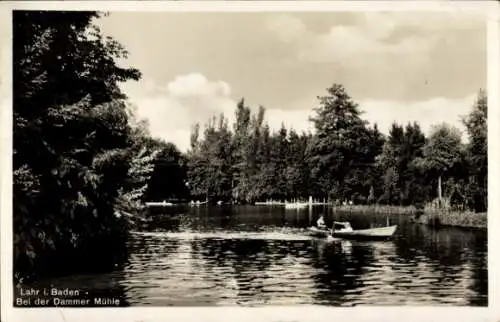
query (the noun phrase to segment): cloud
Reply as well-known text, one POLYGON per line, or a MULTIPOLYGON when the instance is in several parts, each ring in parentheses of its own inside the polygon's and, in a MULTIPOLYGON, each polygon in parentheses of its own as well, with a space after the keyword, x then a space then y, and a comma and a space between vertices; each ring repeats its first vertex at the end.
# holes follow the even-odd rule
MULTIPOLYGON (((475 93, 462 98, 456 99, 451 99, 440 97, 433 98, 428 100, 413 102, 394 101, 388 100, 362 100, 358 102, 360 110, 363 112, 361 117, 366 120, 372 125, 377 123, 378 128, 383 134, 388 134, 391 127, 394 122, 403 125, 410 123, 416 122, 420 125, 422 130, 426 135, 430 133, 433 125, 444 122, 456 127, 463 132, 465 139, 465 129, 461 121, 462 117, 466 115, 470 112, 477 97, 475 93)), ((314 115, 312 108, 310 109, 292 110, 288 111, 271 109, 266 112, 266 116, 271 128, 280 129, 282 121, 287 128, 293 128, 297 131, 314 131, 313 124, 308 121, 310 116, 314 115)))
POLYGON ((266 112, 266 119, 271 129, 277 130, 280 129, 283 123, 288 130, 292 128, 296 131, 300 133, 302 131, 312 131, 313 127, 311 122, 308 121, 309 117, 313 115, 313 110, 292 110, 268 109, 266 112))
POLYGON ((279 15, 267 21, 267 26, 282 42, 289 43, 304 36, 307 32, 307 28, 301 20, 289 15, 283 15, 279 15))
POLYGON ((358 53, 362 55, 369 53, 398 54, 410 54, 415 52, 424 52, 429 50, 450 31, 459 31, 484 28, 485 24, 485 15, 474 12, 461 12, 420 13, 410 12, 367 12, 355 16, 351 24, 336 24, 333 17, 332 26, 326 33, 318 33, 308 29, 305 23, 297 17, 290 14, 283 14, 269 18, 267 24, 269 31, 275 35, 278 40, 288 43, 295 43, 301 56, 305 58, 332 61, 358 53), (399 34, 404 37, 395 40, 390 38, 399 34))
MULTIPOLYGON (((137 107, 137 116, 148 121, 152 135, 173 143, 182 151, 188 151, 191 128, 195 123, 199 123, 202 127, 213 117, 224 113, 231 127, 235 120, 235 111, 237 102, 231 95, 231 86, 223 81, 208 80, 203 74, 195 73, 179 76, 164 85, 158 85, 153 82, 145 80, 137 83, 128 83, 122 88, 129 96, 131 103, 137 107)), ((475 94, 458 99, 436 98, 423 101, 413 102, 407 102, 391 100, 359 100, 359 107, 364 113, 362 117, 372 124, 377 123, 381 132, 387 134, 393 122, 404 124, 415 121, 419 123, 425 133, 429 133, 430 127, 442 119, 463 130, 460 118, 469 112, 476 98, 475 94)), ((312 105, 306 108, 289 110, 267 108, 265 118, 272 130, 278 130, 283 123, 287 129, 292 128, 298 132, 305 131, 313 131, 313 126, 309 119, 313 114, 312 105)), ((258 106, 251 106, 252 110, 256 111, 258 106)))
MULTIPOLYGON (((376 33, 369 34, 364 32, 358 28, 349 26, 338 26, 332 28, 327 34, 315 36, 309 40, 304 41, 304 45, 299 47, 297 55, 299 59, 311 62, 328 62, 341 63, 343 67, 370 68, 385 61, 385 65, 390 61, 395 58, 406 61, 414 70, 428 61, 426 55, 433 47, 437 41, 437 37, 433 36, 423 37, 412 36, 395 43, 386 42, 380 38, 380 35, 376 33)), ((390 66, 384 66, 389 70, 390 66)))
POLYGON ((420 101, 436 97, 446 97, 458 99, 486 85, 486 27, 484 15, 458 11, 437 13, 429 12, 422 13, 408 12, 368 12, 349 15, 331 14, 331 22, 320 28, 305 16, 292 14, 268 17, 267 25, 270 35, 287 46, 290 57, 286 60, 287 66, 322 66, 323 71, 318 71, 318 77, 323 74, 333 75, 335 80, 349 87, 352 94, 362 99, 420 101))
MULTIPOLYGON (((215 81, 207 79, 204 75, 197 73, 186 74, 182 75, 164 85, 159 85, 145 79, 134 83, 127 83, 121 88, 129 97, 130 102, 135 106, 137 115, 141 119, 147 120, 151 134, 154 136, 176 144, 181 151, 188 151, 191 129, 194 124, 198 123, 203 127, 213 116, 218 117, 222 112, 228 120, 230 127, 234 123, 237 101, 231 97, 231 86, 223 81, 215 81)), ((272 130, 278 130, 283 122, 287 128, 293 128, 298 131, 312 129, 307 119, 313 110, 293 110, 267 109, 265 118, 272 130)), ((256 111, 259 105, 251 106, 252 111, 256 111)))
POLYGON ((418 28, 419 31, 424 33, 431 32, 436 32, 448 30, 466 30, 476 28, 485 22, 488 14, 483 10, 476 10, 464 11, 458 9, 455 11, 428 12, 375 12, 366 13, 363 19, 365 27, 372 29, 380 28, 380 26, 391 26, 392 31, 404 28, 418 28))
POLYGON ((230 89, 228 84, 222 81, 216 81, 212 82, 207 80, 205 76, 195 73, 178 77, 167 85, 168 92, 172 95, 178 97, 206 96, 211 97, 227 97, 230 93, 230 89))
POLYGON ((163 86, 146 80, 135 83, 126 83, 123 87, 124 92, 128 95, 132 104, 136 106, 138 117, 148 121, 150 129, 152 135, 174 143, 184 152, 188 147, 191 127, 196 123, 203 125, 214 116, 218 117, 222 113, 229 118, 233 118, 236 102, 230 96, 230 86, 223 81, 210 81, 205 76, 197 73, 179 76, 163 86))
POLYGON ((358 16, 364 18, 351 25, 334 25, 325 33, 316 33, 308 29, 306 25, 298 18, 290 15, 282 15, 268 20, 268 28, 280 40, 287 43, 292 43, 295 47, 298 60, 313 62, 336 62, 356 66, 360 63, 365 64, 378 56, 388 60, 388 55, 420 56, 430 51, 439 39, 440 33, 410 33, 400 40, 396 41, 389 41, 390 37, 403 27, 415 27, 416 20, 406 20, 406 16, 390 14, 374 13, 368 13, 358 16))
POLYGON ((371 100, 361 101, 359 104, 360 109, 364 111, 363 118, 368 119, 372 124, 377 123, 380 131, 387 135, 393 122, 405 125, 410 122, 412 123, 415 121, 419 123, 424 133, 429 134, 432 126, 444 121, 451 125, 456 127, 462 131, 466 130, 461 122, 461 118, 470 112, 478 95, 473 94, 459 99, 435 98, 429 100, 411 103, 394 101, 381 101, 371 100))

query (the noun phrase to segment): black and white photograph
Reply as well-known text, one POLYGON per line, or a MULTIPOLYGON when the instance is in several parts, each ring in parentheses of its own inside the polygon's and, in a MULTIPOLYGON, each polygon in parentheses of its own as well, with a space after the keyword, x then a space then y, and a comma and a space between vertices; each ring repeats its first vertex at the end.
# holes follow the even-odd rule
POLYGON ((18 308, 231 307, 335 307, 400 306, 489 307, 488 296, 488 60, 488 20, 484 11, 450 10, 233 11, 135 10, 84 9, 12 10, 12 234, 11 306, 18 308))

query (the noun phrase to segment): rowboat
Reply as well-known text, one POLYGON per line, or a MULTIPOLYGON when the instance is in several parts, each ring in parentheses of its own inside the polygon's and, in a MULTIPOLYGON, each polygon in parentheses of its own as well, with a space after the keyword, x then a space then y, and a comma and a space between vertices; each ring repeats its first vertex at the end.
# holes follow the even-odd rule
POLYGON ((349 222, 334 222, 334 230, 332 235, 332 229, 313 227, 308 227, 308 234, 313 237, 326 237, 331 236, 337 238, 347 239, 368 240, 382 240, 391 238, 394 234, 397 228, 397 225, 375 228, 368 229, 354 230, 351 226, 349 222))
POLYGON ((391 238, 394 234, 397 228, 397 225, 367 229, 353 230, 349 222, 334 222, 334 226, 333 237, 347 239, 375 240, 382 240, 391 238))

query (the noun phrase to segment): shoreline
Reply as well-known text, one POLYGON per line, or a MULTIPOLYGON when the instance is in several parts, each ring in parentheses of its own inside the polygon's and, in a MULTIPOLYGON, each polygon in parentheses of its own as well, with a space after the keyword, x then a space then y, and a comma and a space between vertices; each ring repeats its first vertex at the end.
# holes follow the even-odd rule
POLYGON ((426 225, 433 226, 454 227, 470 229, 476 229, 487 230, 487 212, 483 213, 475 213, 468 211, 453 211, 442 209, 426 209, 420 210, 413 206, 398 206, 376 205, 371 206, 365 205, 349 205, 345 206, 334 206, 333 209, 339 211, 360 213, 364 213, 368 212, 378 214, 394 214, 414 216, 413 222, 426 225))
MULTIPOLYGON (((356 213, 388 214, 393 215, 403 215, 412 216, 411 220, 415 223, 438 227, 454 227, 468 229, 474 229, 487 230, 487 213, 476 213, 469 211, 455 211, 444 209, 434 209, 432 208, 418 209, 414 206, 373 205, 334 205, 318 202, 311 206, 326 206, 336 211, 356 213)), ((257 202, 251 206, 266 206, 271 207, 276 206, 281 207, 287 204, 284 202, 257 202)), ((304 208, 307 208, 307 202, 304 202, 304 208)), ((180 206, 180 203, 172 206, 173 207, 180 206)), ((182 204, 182 206, 188 206, 188 204, 182 204)))

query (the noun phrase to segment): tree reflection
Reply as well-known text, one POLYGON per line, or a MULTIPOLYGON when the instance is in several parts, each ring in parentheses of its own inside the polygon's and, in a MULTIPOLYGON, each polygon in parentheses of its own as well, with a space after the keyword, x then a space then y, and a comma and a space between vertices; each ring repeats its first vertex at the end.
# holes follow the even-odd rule
POLYGON ((320 302, 335 305, 343 303, 343 296, 351 290, 355 290, 363 285, 359 278, 363 273, 363 269, 374 261, 373 248, 368 244, 364 244, 352 243, 348 241, 336 241, 331 243, 319 242, 316 245, 316 252, 313 252, 313 257, 312 266, 316 268, 315 273, 312 277, 315 281, 317 288, 316 298, 320 302))
POLYGON ((397 247, 396 250, 399 257, 412 261, 416 256, 420 255, 424 256, 431 261, 436 263, 439 267, 444 269, 451 268, 463 265, 465 261, 464 254, 464 250, 469 249, 475 249, 474 242, 474 232, 467 231, 463 231, 453 228, 445 228, 435 229, 421 225, 410 225, 405 232, 405 238, 398 239, 396 243, 397 247))
POLYGON ((434 277, 433 288, 429 288, 429 293, 442 298, 447 288, 451 288, 458 276, 471 281, 467 283, 472 294, 467 295, 469 303, 473 305, 486 305, 485 300, 487 287, 486 235, 484 232, 466 230, 448 227, 436 228, 414 224, 409 224, 402 227, 404 238, 396 239, 396 259, 416 266, 425 262, 425 270, 419 273, 434 277), (468 271, 472 269, 472 275, 468 271))
POLYGON ((473 246, 475 247, 472 249, 484 249, 484 251, 471 252, 472 277, 472 281, 470 288, 473 292, 468 299, 470 305, 477 306, 488 306, 488 282, 487 255, 486 238, 486 234, 477 234, 474 239, 473 246))
POLYGON ((126 265, 132 265, 137 264, 137 261, 144 262, 150 259, 160 259, 165 260, 169 257, 177 253, 180 246, 179 240, 171 238, 167 239, 160 235, 152 235, 132 234, 129 239, 128 245, 129 258, 126 265))
POLYGON ((266 277, 266 271, 269 267, 271 258, 270 253, 266 240, 238 239, 210 239, 199 240, 200 252, 204 258, 205 268, 214 277, 214 281, 219 288, 227 288, 227 279, 234 279, 236 283, 237 298, 243 302, 264 302, 270 297, 263 292, 264 285, 263 282, 266 277), (231 267, 232 272, 222 271, 219 268, 231 267))

